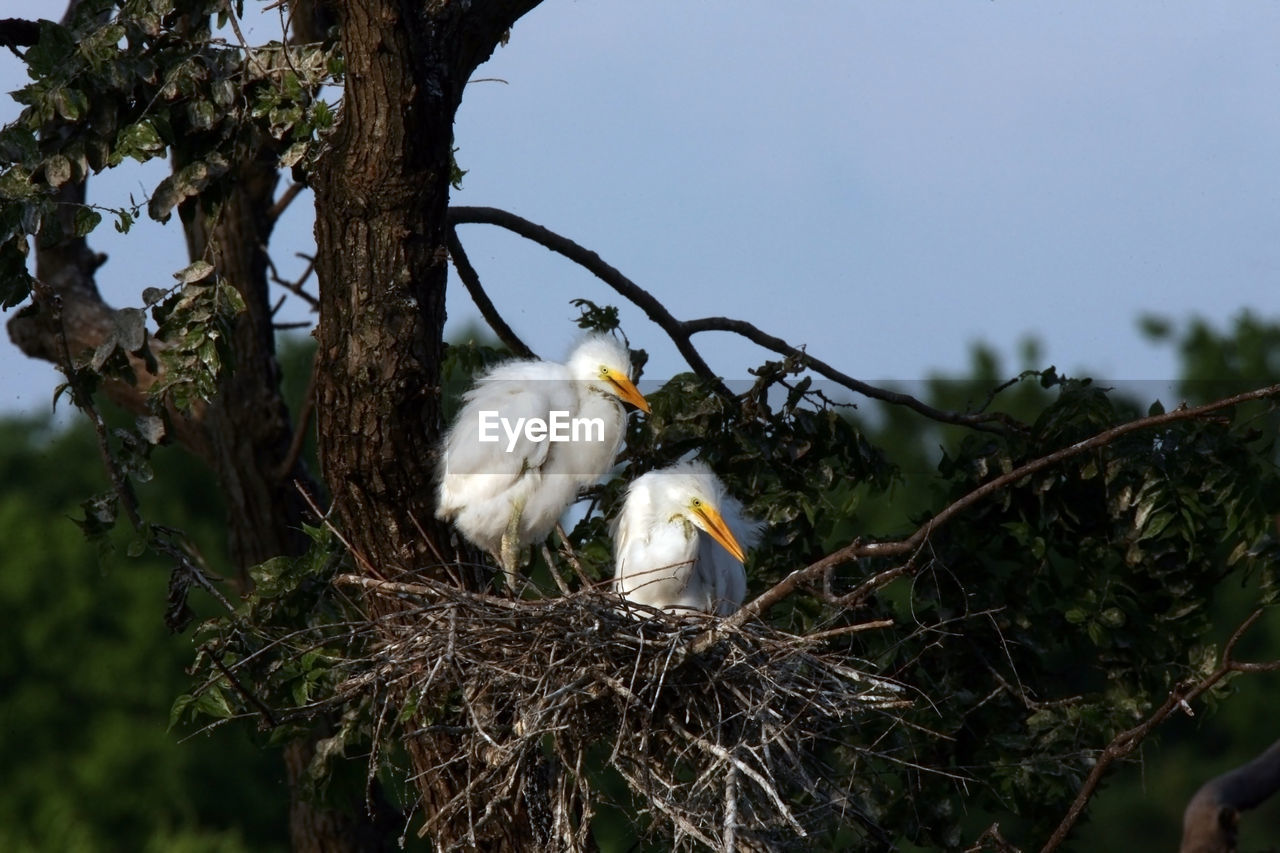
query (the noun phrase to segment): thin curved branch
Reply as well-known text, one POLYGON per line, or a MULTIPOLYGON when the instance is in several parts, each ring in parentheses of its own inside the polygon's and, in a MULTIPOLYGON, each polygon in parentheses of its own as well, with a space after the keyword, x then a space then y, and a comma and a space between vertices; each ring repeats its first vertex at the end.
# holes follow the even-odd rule
MULTIPOLYGON (((302 182, 295 182, 290 185, 272 205, 267 212, 267 216, 272 222, 276 222, 289 206, 306 187, 302 182)), ((288 52, 283 55, 288 59, 288 52)))
POLYGON ((852 378, 822 361, 747 322, 719 317, 682 321, 673 316, 657 298, 601 259, 598 254, 546 228, 507 211, 490 207, 456 206, 449 209, 450 224, 489 224, 504 228, 562 255, 587 269, 646 313, 649 318, 666 332, 695 373, 713 384, 717 392, 726 396, 733 396, 722 381, 709 367, 692 342, 691 337, 699 332, 720 331, 736 333, 773 352, 795 358, 807 367, 856 393, 886 402, 904 406, 940 422, 967 426, 975 429, 1000 433, 1010 428, 1019 428, 1015 421, 1000 413, 964 414, 936 409, 908 395, 876 387, 852 378))
POLYGON ((450 224, 447 237, 448 250, 460 278, 482 316, 495 334, 513 353, 522 358, 536 358, 535 354, 516 334, 501 316, 483 288, 477 272, 471 264, 457 235, 456 229, 450 224))
POLYGON ((965 426, 980 430, 999 433, 1006 432, 996 422, 1009 429, 1026 429, 1021 424, 1003 413, 966 414, 937 409, 909 395, 877 387, 856 379, 778 338, 745 321, 722 317, 709 317, 682 322, 681 327, 688 334, 710 331, 719 331, 735 333, 766 349, 797 360, 820 375, 858 394, 892 404, 904 406, 939 422, 965 426))
POLYGON ((600 258, 598 254, 544 227, 509 212, 494 208, 459 206, 449 208, 449 220, 452 225, 465 224, 489 224, 505 228, 569 259, 591 272, 646 313, 648 317, 668 334, 683 357, 697 375, 713 384, 718 393, 728 396, 732 394, 691 343, 689 334, 683 330, 683 324, 672 315, 658 299, 600 258))
POLYGON ((914 555, 925 543, 933 532, 973 505, 1025 477, 1091 450, 1102 447, 1129 433, 1170 423, 1196 419, 1239 404, 1267 398, 1280 398, 1280 384, 1274 384, 1195 407, 1180 407, 1171 411, 1126 422, 1022 465, 979 486, 948 505, 904 539, 884 542, 866 542, 858 539, 806 566, 794 571, 729 617, 694 640, 691 648, 695 653, 714 644, 722 630, 731 630, 764 613, 795 590, 800 584, 820 578, 829 570, 857 559, 867 557, 888 557, 913 555, 903 564, 879 573, 844 599, 858 602, 896 577, 914 572, 915 562, 914 555))
POLYGON ((1254 610, 1233 632, 1224 647, 1218 667, 1202 680, 1188 687, 1183 685, 1176 686, 1162 705, 1137 726, 1117 734, 1101 753, 1064 818, 1043 847, 1040 853, 1051 853, 1060 846, 1076 823, 1106 772, 1114 762, 1131 754, 1151 732, 1179 708, 1189 709, 1189 703, 1203 694, 1232 672, 1265 672, 1280 671, 1280 660, 1258 663, 1236 661, 1233 657, 1234 649, 1243 635, 1260 617, 1263 611, 1259 608, 1254 610))

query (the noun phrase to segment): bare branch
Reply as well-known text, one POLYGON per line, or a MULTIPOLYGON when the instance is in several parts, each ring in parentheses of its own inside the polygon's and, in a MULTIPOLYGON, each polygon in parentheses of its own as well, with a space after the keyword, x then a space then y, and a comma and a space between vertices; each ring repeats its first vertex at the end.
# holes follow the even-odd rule
POLYGON ((906 407, 939 422, 965 426, 984 431, 1002 433, 1009 429, 1025 430, 1022 424, 1002 413, 964 414, 937 409, 909 395, 871 385, 856 379, 779 338, 761 330, 749 322, 721 317, 709 317, 680 323, 686 335, 709 331, 733 332, 775 353, 792 358, 824 377, 858 394, 885 402, 906 407))
POLYGON ((536 358, 536 356, 515 333, 501 316, 483 288, 477 272, 471 264, 459 239, 455 228, 451 225, 448 232, 447 243, 450 255, 460 278, 486 322, 501 341, 516 355, 523 358, 536 358))
POLYGON ((720 331, 736 333, 773 352, 790 357, 821 375, 859 394, 893 404, 902 405, 938 421, 997 433, 1023 428, 1003 413, 963 414, 936 409, 906 394, 876 387, 855 379, 820 360, 747 322, 718 317, 681 322, 654 296, 601 259, 598 254, 546 228, 507 211, 494 208, 458 206, 449 209, 451 224, 490 224, 505 228, 562 255, 587 269, 646 313, 649 318, 666 332, 695 373, 712 384, 724 396, 733 396, 721 380, 707 364, 690 339, 699 332, 720 331))
POLYGON ((315 267, 315 258, 301 253, 296 253, 297 257, 307 261, 307 265, 302 274, 296 281, 287 280, 280 276, 274 264, 269 255, 265 256, 271 281, 283 287, 304 300, 314 312, 319 310, 319 300, 303 289, 304 282, 313 274, 315 267))
POLYGON ((568 258, 588 270, 644 311, 649 318, 667 332, 686 361, 697 375, 712 383, 726 396, 732 395, 694 347, 679 321, 650 293, 633 282, 590 250, 537 224, 511 213, 494 208, 461 206, 449 208, 449 219, 452 225, 473 223, 495 225, 514 232, 568 258))
POLYGON ((299 182, 294 182, 281 194, 280 198, 276 200, 267 213, 269 219, 274 223, 280 217, 296 197, 306 188, 304 184, 299 182))
POLYGON ((17 53, 15 48, 33 46, 38 42, 40 29, 38 21, 14 18, 0 19, 0 46, 4 46, 17 53))

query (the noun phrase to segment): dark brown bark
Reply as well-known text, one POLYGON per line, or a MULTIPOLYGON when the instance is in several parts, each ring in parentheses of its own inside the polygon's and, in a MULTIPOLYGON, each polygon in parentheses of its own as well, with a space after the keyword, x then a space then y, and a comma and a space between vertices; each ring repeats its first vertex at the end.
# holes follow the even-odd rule
POLYGON ((270 159, 239 164, 215 223, 209 224, 194 203, 182 210, 191 259, 210 258, 222 279, 236 288, 247 308, 235 321, 233 346, 235 365, 220 378, 218 395, 203 416, 207 439, 207 460, 215 473, 227 507, 231 550, 236 564, 243 570, 276 556, 304 554, 309 543, 300 526, 309 513, 298 488, 315 493, 316 486, 298 459, 282 477, 277 475, 287 456, 294 429, 280 391, 281 372, 276 359, 269 296, 266 250, 274 224, 269 215, 279 174, 270 159))
MULTIPOLYGON (((320 459, 337 519, 347 538, 378 574, 389 576, 438 564, 432 555, 447 553, 448 532, 434 520, 434 449, 442 427, 439 384, 447 263, 448 205, 453 120, 467 79, 519 16, 537 4, 537 0, 474 0, 470 3, 399 0, 343 0, 338 7, 347 75, 341 121, 315 182, 320 309, 317 399, 320 459)), ((407 742, 428 822, 463 786, 446 765, 455 748, 448 736, 436 736, 407 742)), ((492 821, 475 843, 513 849, 527 848, 533 835, 527 814, 492 821)), ((433 824, 431 833, 441 847, 468 839, 467 827, 433 824)))
MULTIPOLYGON (((242 162, 212 227, 193 203, 183 214, 191 259, 210 258, 223 279, 237 288, 247 308, 236 320, 233 336, 235 366, 220 377, 219 392, 203 416, 208 463, 214 472, 227 510, 229 546, 243 586, 248 586, 248 569, 273 557, 305 554, 310 544, 302 528, 303 521, 314 523, 300 489, 315 495, 319 490, 300 460, 289 455, 293 429, 280 389, 280 369, 276 359, 269 296, 266 251, 274 223, 269 215, 279 174, 271 160, 242 162)), ((290 798, 289 821, 292 850, 335 853, 390 849, 395 826, 378 827, 379 818, 353 810, 333 809, 309 800, 307 770, 317 740, 326 733, 317 729, 309 738, 288 743, 283 755, 290 798)))
MULTIPOLYGON (((215 221, 209 221, 193 200, 182 209, 190 257, 212 260, 220 276, 239 291, 248 309, 234 321, 235 368, 222 374, 215 399, 185 415, 170 411, 175 438, 214 471, 225 503, 231 552, 245 587, 248 568, 275 556, 303 554, 310 545, 301 528, 308 511, 299 489, 318 491, 305 467, 289 452, 293 430, 281 392, 269 303, 266 248, 274 222, 270 215, 278 175, 271 152, 261 152, 261 159, 240 163, 215 221)), ((38 310, 17 316, 8 324, 11 337, 28 355, 62 364, 110 338, 117 312, 102 300, 93 277, 106 258, 93 252, 84 238, 72 238, 37 249, 37 275, 58 305, 36 304, 38 310)), ((310 802, 303 795, 307 767, 315 738, 289 744, 284 756, 291 797, 289 820, 294 851, 357 851, 389 848, 399 826, 380 826, 357 810, 335 811, 310 802)), ((131 360, 139 382, 107 381, 102 388, 115 403, 138 414, 149 411, 148 390, 158 378, 140 359, 131 360)), ((63 233, 72 234, 70 218, 85 196, 84 183, 63 186, 63 233)), ((181 166, 185 153, 177 150, 174 158, 181 166)))

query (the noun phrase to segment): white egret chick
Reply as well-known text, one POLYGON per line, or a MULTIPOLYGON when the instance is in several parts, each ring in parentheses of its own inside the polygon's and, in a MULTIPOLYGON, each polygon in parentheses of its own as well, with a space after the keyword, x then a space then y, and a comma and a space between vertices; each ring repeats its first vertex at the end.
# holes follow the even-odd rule
POLYGON ((676 613, 694 611, 727 615, 739 608, 745 596, 744 548, 756 544, 759 526, 743 517, 740 503, 728 495, 721 481, 702 462, 684 462, 642 475, 632 483, 615 524, 614 539, 615 571, 614 590, 631 601, 676 613))
POLYGON ((444 438, 440 463, 437 518, 451 522, 466 539, 495 556, 511 585, 525 546, 543 540, 582 488, 595 483, 612 468, 624 437, 626 415, 620 399, 631 403, 647 413, 649 405, 630 379, 631 360, 627 348, 609 335, 595 333, 578 344, 565 364, 530 359, 507 361, 480 375, 465 396, 455 421, 444 438))

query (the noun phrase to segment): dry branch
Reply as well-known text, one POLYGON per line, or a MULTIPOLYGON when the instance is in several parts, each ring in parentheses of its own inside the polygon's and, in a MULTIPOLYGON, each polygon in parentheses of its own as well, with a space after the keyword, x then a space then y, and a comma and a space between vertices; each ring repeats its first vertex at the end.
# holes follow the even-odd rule
POLYGON ((447 245, 459 277, 485 321, 502 342, 517 356, 523 358, 536 358, 535 354, 515 333, 502 317, 483 288, 478 275, 459 240, 455 229, 451 224, 448 234, 447 245))

